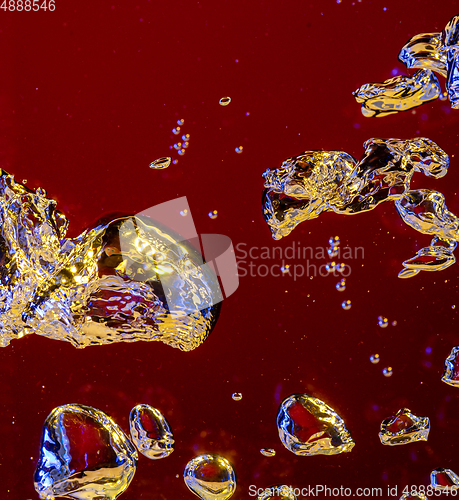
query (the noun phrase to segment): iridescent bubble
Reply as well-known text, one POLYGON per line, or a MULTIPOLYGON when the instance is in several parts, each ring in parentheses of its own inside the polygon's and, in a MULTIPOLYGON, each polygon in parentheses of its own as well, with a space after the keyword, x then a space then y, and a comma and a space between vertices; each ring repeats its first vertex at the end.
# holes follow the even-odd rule
POLYGON ((23 184, 27 184, 27 179, 23 179, 22 182, 23 184))
POLYGON ((182 148, 185 149, 189 147, 189 143, 190 142, 186 141, 182 143, 182 148))
POLYGON ((394 321, 393 320, 391 324, 393 325, 391 326, 397 326, 397 321, 395 320, 394 321))
POLYGON ((180 149, 176 152, 180 155, 183 156, 185 153, 185 149, 180 149))
POLYGON ((378 316, 378 325, 382 328, 386 328, 388 325, 388 319, 382 316, 378 316))
POLYGON ((172 132, 174 135, 178 135, 179 134, 181 129, 179 128, 181 127, 177 127, 173 129, 172 132))
POLYGON ((371 363, 375 364, 379 363, 380 359, 380 358, 379 354, 373 354, 375 355, 371 355, 370 358, 371 363))
POLYGON ((242 396, 243 397, 241 393, 237 392, 236 392, 232 394, 232 399, 236 401, 238 401, 242 400, 242 396))
POLYGON ((239 154, 243 152, 243 146, 240 146, 235 148, 235 152, 239 154))
POLYGON ((188 488, 197 496, 202 500, 227 500, 232 496, 236 488, 236 477, 232 465, 224 457, 213 454, 205 454, 192 459, 186 466, 184 472, 184 481, 188 488))
POLYGON ((276 455, 276 451, 274 449, 270 448, 262 448, 261 450, 260 448, 260 453, 265 456, 268 457, 273 457, 276 455))
POLYGON ((182 140, 185 141, 189 141, 190 137, 190 134, 185 134, 183 135, 182 136, 182 140))
POLYGON ((222 106, 226 106, 230 104, 231 102, 231 97, 223 97, 219 100, 219 104, 222 106))
POLYGON ((180 215, 185 216, 188 214, 188 210, 186 208, 185 210, 181 210, 180 213, 180 215))
POLYGON ((333 273, 335 271, 336 267, 336 262, 333 261, 326 264, 325 267, 328 272, 329 273, 333 273))
POLYGON ((393 373, 393 370, 391 366, 384 368, 382 371, 384 376, 387 377, 391 377, 393 373))
POLYGON ((342 263, 341 263, 336 266, 336 270, 340 273, 343 273, 344 272, 346 268, 346 264, 342 263))
POLYGON ((347 300, 342 302, 341 306, 344 310, 348 310, 350 309, 352 305, 350 300, 347 300))
POLYGON ((174 149, 179 150, 181 148, 182 144, 183 143, 178 142, 180 143, 176 143, 173 145, 174 149))
POLYGON ((184 119, 181 119, 177 120, 177 125, 181 126, 184 125, 184 119))
POLYGON ((267 488, 259 495, 258 494, 257 500, 272 500, 276 499, 281 500, 297 500, 297 498, 292 487, 285 485, 275 485, 267 488))
POLYGON ((174 450, 174 442, 173 435, 168 422, 160 411, 146 404, 139 404, 132 409, 130 413, 130 431, 133 442, 140 453, 151 459, 160 459, 169 456, 174 450))
POLYGON ((168 168, 172 161, 171 157, 162 157, 155 160, 149 164, 149 167, 153 169, 163 169, 168 168))
POLYGON ((335 411, 322 401, 306 394, 293 394, 281 403, 277 417, 277 423, 279 436, 284 446, 293 453, 300 456, 321 455, 333 455, 345 452, 350 452, 355 444, 341 417, 335 411))
POLYGON ((114 500, 127 489, 134 475, 138 458, 137 453, 130 440, 113 420, 100 410, 83 405, 71 404, 54 408, 44 423, 40 447, 40 454, 34 477, 34 487, 42 499, 50 499, 58 497, 93 500, 99 499, 114 500))
POLYGON ((346 288, 346 280, 343 278, 335 285, 336 289, 341 292, 342 290, 343 292, 346 288))
POLYGON ((210 212, 209 211, 208 216, 212 219, 216 219, 218 216, 218 211, 216 210, 214 210, 210 212))
POLYGON ((283 274, 285 274, 289 273, 290 265, 287 264, 283 266, 282 265, 280 269, 283 274))

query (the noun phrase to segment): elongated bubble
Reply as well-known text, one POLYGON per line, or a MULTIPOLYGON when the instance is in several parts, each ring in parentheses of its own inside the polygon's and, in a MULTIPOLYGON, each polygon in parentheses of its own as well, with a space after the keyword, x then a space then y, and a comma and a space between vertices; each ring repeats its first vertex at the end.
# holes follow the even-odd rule
POLYGON ((43 428, 38 462, 34 477, 34 486, 42 499, 58 497, 92 500, 115 500, 129 485, 136 471, 137 454, 130 440, 112 419, 96 408, 75 404, 70 404, 55 408, 46 419, 43 428))
POLYGON ((459 476, 454 472, 451 469, 439 468, 431 471, 430 477, 431 487, 437 490, 451 491, 459 489, 459 476))
POLYGON ((130 423, 130 431, 132 440, 139 452, 148 458, 153 459, 159 459, 167 457, 174 451, 174 442, 173 435, 168 422, 160 411, 146 404, 139 404, 132 409, 129 417, 130 423))
POLYGON ((430 244, 421 250, 413 257, 402 263, 404 268, 398 276, 402 278, 412 277, 421 271, 436 271, 445 269, 455 263, 453 252, 459 239, 459 218, 447 209, 443 194, 425 189, 410 190, 411 178, 415 172, 421 172, 429 177, 438 178, 445 176, 449 165, 448 155, 430 139, 420 137, 408 140, 371 138, 364 143, 365 153, 358 163, 347 153, 335 151, 308 151, 284 161, 277 170, 268 170, 262 175, 265 179, 265 188, 262 199, 263 215, 271 230, 273 238, 277 240, 290 234, 300 222, 318 217, 322 212, 331 211, 339 214, 348 215, 369 211, 386 201, 393 201, 404 222, 418 231, 434 237, 430 244))
POLYGON ((333 455, 351 451, 355 444, 341 417, 325 403, 317 398, 304 394, 294 394, 283 401, 280 406, 277 417, 277 425, 280 439, 284 446, 293 453, 300 456, 323 455, 333 455))
POLYGON ((236 488, 236 478, 233 467, 224 457, 213 454, 205 454, 192 459, 186 466, 184 473, 184 481, 188 488, 197 496, 202 500, 227 500, 232 496, 236 488))

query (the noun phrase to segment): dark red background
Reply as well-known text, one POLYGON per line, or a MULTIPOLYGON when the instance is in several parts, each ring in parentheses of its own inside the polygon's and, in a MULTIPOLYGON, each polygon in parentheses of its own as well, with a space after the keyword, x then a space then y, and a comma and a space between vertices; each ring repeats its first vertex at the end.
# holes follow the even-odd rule
MULTIPOLYGON (((447 151, 451 159, 450 173, 436 182, 416 173, 412 185, 444 192, 450 210, 459 214, 457 188, 459 181, 459 111, 452 111, 447 101, 435 101, 409 112, 380 119, 365 119, 350 93, 363 83, 390 78, 394 69, 405 71, 396 55, 410 37, 420 32, 439 31, 458 10, 456 0, 318 1, 84 1, 56 0, 55 12, 0 12, 1 108, 0 165, 32 188, 43 187, 70 219, 70 233, 73 237, 107 212, 135 213, 179 196, 187 195, 198 232, 227 234, 234 242, 261 247, 275 244, 261 215, 262 171, 277 167, 283 159, 309 149, 342 150, 360 158, 363 142, 370 137, 429 137, 447 151), (181 132, 191 134, 189 149, 179 162, 162 171, 148 169, 150 161, 170 154, 169 146, 178 140, 170 132, 179 118, 186 120, 181 132), (217 100, 228 95, 233 99, 228 107, 220 107, 217 100), (212 221, 206 213, 218 209, 218 218, 212 221), (242 144, 242 155, 233 150, 242 144)), ((169 458, 155 462, 141 456, 135 477, 122 499, 193 499, 181 478, 187 461, 202 452, 220 453, 231 461, 239 479, 234 499, 250 498, 249 486, 265 487, 274 484, 374 487, 427 485, 432 468, 447 467, 459 472, 457 427, 459 423, 459 390, 440 382, 445 357, 458 341, 457 265, 439 273, 423 273, 407 281, 396 278, 403 262, 431 240, 404 225, 390 202, 355 218, 328 214, 302 225, 278 245, 326 246, 329 237, 339 235, 343 246, 364 247, 366 257, 352 262, 345 293, 334 289, 338 278, 241 277, 239 289, 223 303, 221 316, 210 338, 194 352, 184 353, 159 343, 118 344, 77 350, 68 344, 31 335, 0 350, 0 498, 5 499, 36 499, 33 478, 43 421, 54 407, 71 402, 91 405, 108 413, 128 432, 128 413, 137 403, 149 403, 164 412, 175 434, 176 450, 169 458), (357 445, 351 453, 329 457, 297 457, 283 447, 277 435, 275 416, 281 399, 295 392, 307 392, 329 403, 344 419, 357 445), (395 447, 382 446, 378 437, 380 422, 403 406, 431 419, 430 441, 395 447), (268 459, 259 453, 260 447, 273 447, 278 455, 268 459), (378 328, 378 314, 399 324, 378 328), (339 304, 345 299, 352 299, 352 309, 344 312, 339 304), (379 352, 381 363, 372 366, 368 356, 379 352), (384 366, 393 366, 392 378, 382 376, 384 366), (242 401, 232 401, 232 392, 242 392, 242 401)))

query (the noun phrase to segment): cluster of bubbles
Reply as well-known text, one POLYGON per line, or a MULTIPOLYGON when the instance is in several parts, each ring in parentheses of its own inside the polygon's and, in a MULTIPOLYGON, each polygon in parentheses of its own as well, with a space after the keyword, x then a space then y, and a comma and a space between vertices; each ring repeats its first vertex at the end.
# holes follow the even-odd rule
MULTIPOLYGON (((172 130, 172 134, 176 136, 180 135, 182 132, 181 142, 176 142, 172 145, 168 148, 176 150, 179 156, 183 156, 189 146, 190 134, 187 133, 183 134, 182 131, 182 127, 185 123, 184 119, 178 119, 176 125, 172 130)), ((170 164, 177 164, 178 160, 168 156, 159 158, 150 163, 149 167, 153 169, 164 169, 170 166, 170 164)))

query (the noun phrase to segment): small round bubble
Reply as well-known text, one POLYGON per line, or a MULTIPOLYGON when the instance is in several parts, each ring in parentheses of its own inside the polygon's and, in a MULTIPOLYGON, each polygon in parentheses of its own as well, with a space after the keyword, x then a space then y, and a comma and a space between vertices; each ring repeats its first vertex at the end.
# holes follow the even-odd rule
POLYGON ((178 135, 180 132, 180 127, 177 127, 173 129, 172 132, 174 135, 178 135))
POLYGON ((182 143, 176 143, 173 145, 174 149, 179 150, 181 147, 182 143))
POLYGON ((260 448, 260 453, 265 456, 268 457, 273 457, 276 455, 276 451, 274 449, 268 448, 262 448, 261 450, 260 448))
POLYGON ((189 213, 188 212, 187 209, 182 210, 180 211, 180 215, 185 216, 189 213))
POLYGON ((177 125, 182 126, 184 123, 184 119, 178 119, 177 121, 177 125))
POLYGON ((155 169, 164 169, 168 167, 171 163, 171 157, 163 157, 157 159, 150 163, 149 167, 155 169))
POLYGON ((27 179, 23 179, 22 183, 25 184, 27 184, 27 179))
POLYGON ((341 263, 337 265, 336 269, 339 273, 343 273, 344 272, 346 268, 346 264, 342 263, 341 263))
POLYGON ((190 134, 183 134, 182 136, 182 140, 185 141, 189 141, 190 137, 190 134))
POLYGON ((285 274, 289 273, 290 265, 286 264, 286 265, 281 267, 281 271, 284 275, 285 274))
POLYGON ((391 324, 393 325, 391 326, 397 326, 397 321, 395 320, 394 321, 393 320, 391 324))
POLYGON ((209 211, 208 216, 212 219, 216 219, 218 215, 218 211, 216 210, 214 210, 210 212, 209 211))
POLYGON ((178 163, 178 159, 174 159, 172 162, 173 164, 177 164, 178 163))
POLYGON ((391 377, 393 373, 393 371, 392 367, 388 366, 390 367, 385 367, 382 371, 383 375, 386 377, 391 377))
POLYGON ((344 291, 346 288, 346 281, 345 279, 341 279, 335 286, 338 291, 344 291))
POLYGON ((235 401, 240 401, 242 398, 243 397, 241 393, 237 392, 236 392, 232 394, 232 399, 235 401))
POLYGON ((330 237, 328 242, 331 247, 335 246, 339 246, 340 244, 340 240, 339 236, 334 236, 336 237, 330 237))
POLYGON ((380 363, 379 362, 380 358, 379 354, 374 354, 370 356, 370 362, 374 364, 380 363))
POLYGON ((337 246, 333 246, 329 248, 328 247, 327 252, 330 258, 332 258, 337 257, 339 252, 339 248, 337 246))
POLYGON ((183 156, 185 153, 185 149, 179 149, 178 152, 179 155, 183 156))
POLYGON ((241 154, 243 151, 243 146, 238 146, 240 147, 236 147, 235 150, 236 153, 241 154))
POLYGON ((185 149, 189 147, 189 143, 190 142, 186 141, 182 143, 182 148, 185 149))
POLYGON ((219 104, 222 106, 226 106, 230 104, 231 102, 231 97, 223 97, 219 100, 219 104))
POLYGON ((329 274, 335 271, 336 267, 336 263, 333 261, 331 262, 326 264, 325 267, 329 274))
POLYGON ((352 305, 350 300, 347 300, 342 302, 341 306, 344 310, 348 310, 350 309, 352 305))
POLYGON ((382 316, 378 316, 378 325, 382 328, 386 328, 388 325, 388 319, 382 316))

